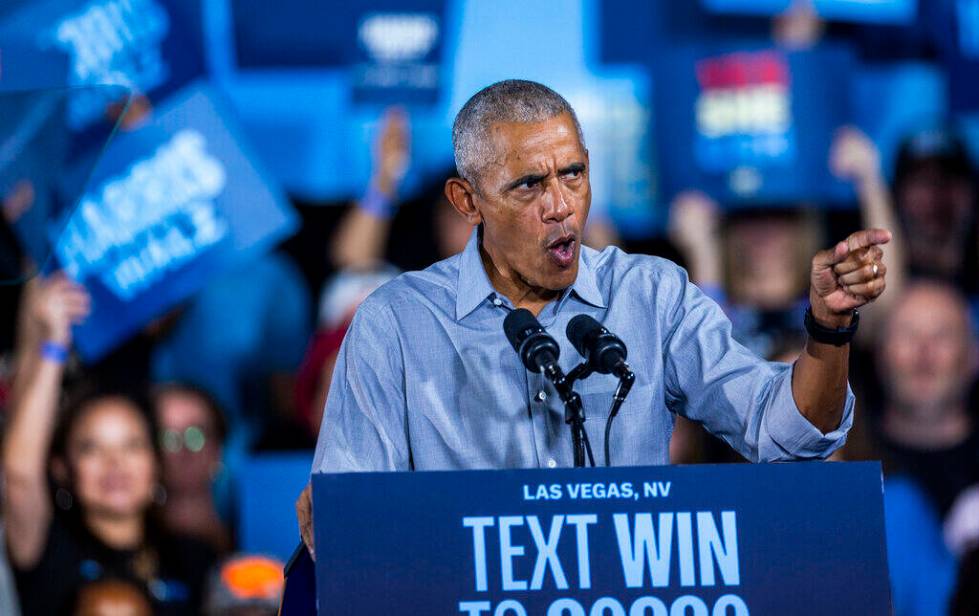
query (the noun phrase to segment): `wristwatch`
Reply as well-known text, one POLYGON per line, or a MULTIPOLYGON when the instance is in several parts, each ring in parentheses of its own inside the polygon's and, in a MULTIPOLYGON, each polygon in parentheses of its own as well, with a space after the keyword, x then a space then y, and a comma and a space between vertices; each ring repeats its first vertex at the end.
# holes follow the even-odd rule
POLYGON ((835 328, 828 328, 821 325, 817 322, 811 311, 811 307, 807 307, 805 313, 804 322, 805 328, 809 336, 817 342, 837 346, 842 346, 850 343, 857 329, 859 321, 859 311, 853 310, 851 324, 845 327, 835 328))

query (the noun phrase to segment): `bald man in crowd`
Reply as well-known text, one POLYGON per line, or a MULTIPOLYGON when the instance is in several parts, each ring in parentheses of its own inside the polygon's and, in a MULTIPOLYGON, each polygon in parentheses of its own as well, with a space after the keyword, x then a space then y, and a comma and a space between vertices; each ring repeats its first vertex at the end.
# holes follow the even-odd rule
POLYGON ((880 429, 883 449, 881 453, 887 474, 908 474, 924 488, 940 516, 944 518, 961 490, 979 482, 979 435, 969 406, 969 391, 979 368, 979 352, 970 321, 968 307, 960 293, 948 284, 937 282, 917 282, 910 286, 896 301, 893 313, 889 317, 878 348, 880 369, 884 395, 880 429))

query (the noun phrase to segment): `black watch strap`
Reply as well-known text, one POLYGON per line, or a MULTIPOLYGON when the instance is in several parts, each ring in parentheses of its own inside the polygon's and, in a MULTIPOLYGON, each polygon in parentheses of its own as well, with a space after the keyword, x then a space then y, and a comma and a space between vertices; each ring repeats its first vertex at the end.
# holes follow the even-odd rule
POLYGON ((859 321, 859 312, 854 310, 852 316, 852 320, 849 326, 834 329, 825 327, 818 323, 812 313, 810 306, 805 310, 804 324, 807 332, 810 337, 817 342, 837 346, 842 346, 850 343, 857 329, 859 321))

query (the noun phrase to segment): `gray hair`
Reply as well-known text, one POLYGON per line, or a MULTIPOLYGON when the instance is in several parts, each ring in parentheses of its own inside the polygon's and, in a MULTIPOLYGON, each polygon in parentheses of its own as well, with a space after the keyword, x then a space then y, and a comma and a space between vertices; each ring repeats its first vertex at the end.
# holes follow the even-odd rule
POLYGON ((467 101, 455 118, 452 133, 455 161, 458 174, 463 178, 475 184, 484 163, 493 153, 488 151, 492 143, 489 130, 493 124, 504 122, 528 123, 545 121, 566 112, 572 117, 580 143, 585 146, 580 124, 572 107, 563 97, 548 87, 533 81, 511 79, 498 82, 480 90, 467 101))

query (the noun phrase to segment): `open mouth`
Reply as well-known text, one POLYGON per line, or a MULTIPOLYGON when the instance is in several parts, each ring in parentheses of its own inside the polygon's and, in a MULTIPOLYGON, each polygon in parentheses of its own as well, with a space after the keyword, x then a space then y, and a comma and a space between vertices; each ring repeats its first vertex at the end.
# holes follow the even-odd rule
POLYGON ((558 238, 547 245, 547 252, 551 259, 561 268, 568 268, 573 262, 576 244, 576 238, 574 234, 568 234, 558 238))

